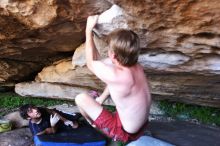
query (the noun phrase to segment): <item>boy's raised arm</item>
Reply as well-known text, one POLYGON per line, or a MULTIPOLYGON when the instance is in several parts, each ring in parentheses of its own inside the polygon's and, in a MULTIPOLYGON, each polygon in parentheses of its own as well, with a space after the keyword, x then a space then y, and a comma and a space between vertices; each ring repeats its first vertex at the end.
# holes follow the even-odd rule
POLYGON ((92 31, 96 24, 98 19, 98 15, 94 15, 96 16, 90 16, 87 18, 86 33, 86 46, 85 44, 86 52, 86 59, 87 67, 92 71, 93 71, 92 62, 96 60, 100 57, 99 53, 96 48, 94 43, 92 35, 92 31))
POLYGON ((87 67, 99 78, 104 82, 107 83, 112 79, 116 78, 115 77, 114 71, 110 67, 100 60, 99 61, 100 55, 95 46, 92 35, 92 31, 96 24, 98 19, 98 15, 94 15, 96 16, 90 16, 87 18, 86 35, 86 47, 85 45, 86 59, 87 67))

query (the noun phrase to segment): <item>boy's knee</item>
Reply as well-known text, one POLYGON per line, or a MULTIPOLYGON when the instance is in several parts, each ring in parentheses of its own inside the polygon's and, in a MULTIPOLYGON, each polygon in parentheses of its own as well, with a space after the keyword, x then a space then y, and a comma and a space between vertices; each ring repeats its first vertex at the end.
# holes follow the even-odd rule
POLYGON ((78 94, 75 98, 75 101, 76 105, 80 106, 83 102, 84 100, 85 102, 85 100, 88 95, 84 93, 80 93, 82 94, 78 94))

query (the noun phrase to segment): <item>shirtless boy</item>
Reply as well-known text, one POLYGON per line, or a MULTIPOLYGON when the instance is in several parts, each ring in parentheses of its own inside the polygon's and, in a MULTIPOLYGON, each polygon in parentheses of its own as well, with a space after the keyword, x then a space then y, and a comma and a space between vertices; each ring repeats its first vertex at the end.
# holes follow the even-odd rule
POLYGON ((148 121, 148 117, 151 103, 151 98, 147 81, 143 69, 139 63, 138 65, 138 56, 140 51, 139 40, 138 36, 130 30, 120 29, 112 32, 109 36, 109 42, 108 58, 104 60, 99 60, 99 54, 94 44, 92 36, 93 35, 92 31, 95 26, 97 22, 98 16, 89 16, 87 20, 86 33, 86 57, 87 67, 100 79, 107 85, 102 95, 95 99, 88 94, 84 93, 77 95, 75 100, 83 116, 93 125, 104 133, 111 138, 116 141, 121 141, 126 142, 130 141, 135 140, 140 137, 143 133, 148 121), (112 113, 103 108, 101 105, 108 96, 110 94, 112 99, 116 106, 116 112, 112 113))

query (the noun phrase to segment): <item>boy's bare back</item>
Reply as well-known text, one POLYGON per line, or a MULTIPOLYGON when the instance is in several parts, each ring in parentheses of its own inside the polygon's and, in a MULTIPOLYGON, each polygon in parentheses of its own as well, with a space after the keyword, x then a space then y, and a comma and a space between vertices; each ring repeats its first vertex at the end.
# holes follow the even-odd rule
POLYGON ((138 131, 141 126, 147 121, 151 102, 151 97, 149 92, 149 88, 147 82, 143 69, 139 64, 137 64, 131 67, 127 67, 119 66, 113 64, 111 65, 108 60, 108 64, 104 61, 103 65, 106 65, 106 68, 110 68, 107 70, 110 72, 105 72, 101 69, 96 70, 96 73, 100 75, 101 74, 105 75, 109 79, 105 81, 108 87, 111 97, 114 102, 124 129, 125 130, 130 133, 134 133, 138 131), (116 74, 114 76, 110 75, 112 74, 116 74), (113 78, 111 80, 111 77, 115 77, 113 78))

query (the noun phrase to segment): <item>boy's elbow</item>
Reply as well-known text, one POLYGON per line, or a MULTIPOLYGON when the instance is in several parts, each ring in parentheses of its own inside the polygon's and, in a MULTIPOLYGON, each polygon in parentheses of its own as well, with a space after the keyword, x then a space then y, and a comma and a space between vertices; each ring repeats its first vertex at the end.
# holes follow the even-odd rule
POLYGON ((50 127, 52 128, 47 128, 46 130, 46 134, 55 134, 56 132, 56 128, 54 127, 50 127))
POLYGON ((52 128, 50 132, 47 134, 55 134, 56 132, 56 128, 52 128))

